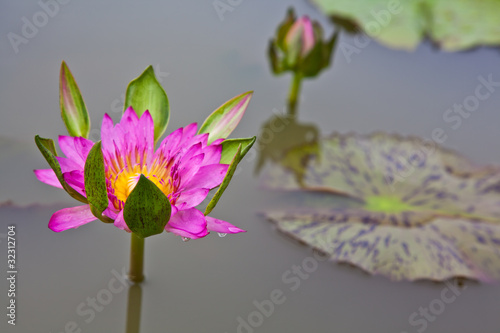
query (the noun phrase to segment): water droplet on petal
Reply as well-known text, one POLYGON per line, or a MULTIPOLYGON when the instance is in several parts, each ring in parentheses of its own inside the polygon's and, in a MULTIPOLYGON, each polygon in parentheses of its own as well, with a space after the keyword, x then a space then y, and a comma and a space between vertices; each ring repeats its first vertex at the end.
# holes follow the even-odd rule
POLYGON ((191 239, 187 237, 182 237, 182 241, 185 242, 189 241, 191 239))
POLYGON ((218 236, 220 237, 224 237, 228 234, 226 233, 218 233, 218 236))

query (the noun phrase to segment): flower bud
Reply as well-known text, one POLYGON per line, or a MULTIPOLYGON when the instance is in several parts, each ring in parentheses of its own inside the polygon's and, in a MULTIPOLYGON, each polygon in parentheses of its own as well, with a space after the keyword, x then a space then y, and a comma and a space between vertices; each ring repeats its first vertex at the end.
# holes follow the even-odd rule
POLYGON ((274 74, 280 74, 286 71, 291 71, 304 77, 313 77, 319 74, 321 70, 329 66, 331 54, 336 42, 337 33, 335 33, 330 40, 323 41, 323 33, 321 27, 318 22, 309 20, 311 19, 307 16, 296 18, 293 10, 289 10, 285 19, 279 26, 277 30, 275 39, 271 41, 268 52, 269 57, 272 70, 274 74))
POLYGON ((285 48, 287 52, 291 57, 290 61, 292 65, 301 59, 304 59, 310 52, 314 48, 315 42, 315 38, 312 24, 310 20, 307 16, 303 16, 295 21, 288 31, 285 37, 284 44, 285 48))

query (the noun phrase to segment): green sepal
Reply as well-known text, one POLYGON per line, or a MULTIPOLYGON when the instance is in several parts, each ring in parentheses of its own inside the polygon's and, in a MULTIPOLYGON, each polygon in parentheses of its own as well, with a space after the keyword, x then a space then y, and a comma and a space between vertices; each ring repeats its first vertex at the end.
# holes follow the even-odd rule
POLYGON ((229 184, 233 176, 235 171, 238 164, 241 159, 241 155, 242 144, 239 144, 236 153, 233 158, 225 176, 220 186, 215 194, 210 201, 205 210, 204 215, 208 215, 215 207, 219 200, 229 184))
POLYGON ((314 23, 315 36, 316 34, 318 41, 314 48, 310 52, 302 61, 298 69, 304 77, 314 77, 318 75, 321 71, 329 66, 331 61, 331 57, 338 37, 338 32, 334 33, 328 42, 322 42, 322 30, 320 26, 315 22, 314 23))
POLYGON ((277 49, 274 41, 270 41, 268 48, 268 56, 271 67, 272 72, 276 75, 280 74, 284 71, 283 60, 279 58, 277 49))
POLYGON ((276 43, 279 48, 284 51, 285 51, 285 43, 284 43, 286 35, 294 23, 296 19, 296 17, 293 8, 289 8, 287 12, 286 16, 284 20, 277 29, 276 34, 276 43))
POLYGON ((222 149, 220 163, 223 164, 230 164, 235 156, 240 144, 242 146, 240 160, 244 157, 256 141, 256 136, 249 138, 245 138, 227 139, 222 142, 222 149))
POLYGON ((60 103, 61 115, 70 136, 74 137, 81 136, 87 139, 90 131, 90 118, 84 101, 77 84, 71 72, 65 62, 63 61, 61 65, 60 74, 60 103))
POLYGON ((126 223, 130 230, 137 236, 144 238, 157 234, 162 233, 170 218, 171 214, 171 205, 167 197, 154 183, 141 174, 139 180, 127 199, 124 207, 123 216, 126 223))
POLYGON ((100 220, 106 223, 110 223, 114 221, 106 216, 102 215, 103 211, 108 207, 108 200, 106 182, 104 160, 101 147, 101 140, 100 142, 95 143, 89 153, 85 163, 84 173, 85 189, 90 208, 93 215, 100 220))
POLYGON ((127 88, 124 106, 124 111, 131 105, 139 118, 147 109, 151 115, 154 122, 154 136, 155 142, 160 138, 165 131, 168 125, 170 114, 169 102, 166 93, 156 78, 153 67, 149 66, 140 76, 130 82, 127 88))
POLYGON ((323 50, 323 68, 330 66, 332 57, 332 53, 334 53, 335 46, 337 42, 339 33, 338 29, 332 36, 328 42, 323 44, 324 49, 323 50))
POLYGON ((223 150, 220 163, 227 164, 227 159, 231 158, 230 164, 226 174, 220 186, 215 194, 210 201, 205 210, 204 215, 208 215, 216 206, 220 198, 228 186, 232 178, 239 163, 247 153, 256 141, 256 137, 255 136, 251 138, 225 140, 222 144, 223 146, 223 150))
POLYGON ((61 184, 63 188, 70 196, 79 201, 84 203, 88 203, 87 199, 82 195, 65 182, 58 160, 56 158, 57 154, 55 148, 54 140, 42 138, 38 135, 35 135, 35 142, 38 148, 52 169, 55 173, 57 178, 61 184))

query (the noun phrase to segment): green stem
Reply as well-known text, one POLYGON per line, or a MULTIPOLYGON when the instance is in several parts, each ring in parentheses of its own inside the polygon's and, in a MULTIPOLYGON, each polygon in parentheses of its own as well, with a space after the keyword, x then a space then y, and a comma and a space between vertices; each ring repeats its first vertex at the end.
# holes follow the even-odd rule
POLYGON ((143 270, 144 262, 144 239, 132 233, 131 236, 131 245, 130 260, 130 264, 129 279, 133 282, 138 283, 144 280, 143 270))
POLYGON ((293 117, 296 117, 297 104, 298 104, 300 89, 301 85, 301 81, 303 77, 300 73, 294 73, 294 76, 290 86, 289 98, 288 101, 289 111, 289 115, 293 117))

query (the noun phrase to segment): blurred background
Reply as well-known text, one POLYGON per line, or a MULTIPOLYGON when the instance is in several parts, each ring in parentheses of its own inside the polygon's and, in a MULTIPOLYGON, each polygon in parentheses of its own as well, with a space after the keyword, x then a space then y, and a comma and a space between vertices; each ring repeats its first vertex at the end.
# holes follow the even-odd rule
MULTIPOLYGON (((98 222, 57 235, 46 227, 51 213, 74 202, 65 193, 37 181, 31 170, 47 166, 32 140, 36 134, 52 138, 67 132, 60 118, 58 76, 62 59, 68 64, 80 88, 92 120, 91 140, 98 140, 101 118, 107 112, 116 122, 121 116, 126 85, 151 64, 169 97, 171 112, 169 131, 195 121, 200 122, 227 99, 249 90, 255 91, 247 112, 232 137, 256 136, 270 116, 285 113, 291 75, 273 76, 267 56, 269 42, 291 6, 299 16, 307 15, 321 24, 327 38, 336 31, 332 21, 308 1, 147 1, 60 1, 49 15, 42 15, 45 2, 4 0, 0 4, 0 192, 0 233, 6 234, 8 225, 17 225, 18 255, 18 315, 16 327, 6 324, 5 316, 0 322, 1 332, 121 332, 126 330, 127 290, 106 294, 110 282, 128 263, 128 236, 98 222), (87 299, 104 297, 113 295, 94 309, 87 299), (40 22, 35 29, 26 28, 27 22, 40 22)), ((254 171, 258 152, 249 153, 239 166, 239 173, 213 214, 249 232, 221 237, 214 233, 202 240, 184 243, 172 235, 154 236, 146 246, 146 281, 142 287, 141 332, 451 332, 499 332, 500 287, 471 282, 438 317, 415 324, 410 317, 439 297, 445 285, 428 282, 392 282, 382 277, 373 277, 349 266, 322 262, 306 277, 298 277, 300 284, 294 291, 282 276, 313 253, 280 234, 257 213, 278 202, 293 200, 260 189, 254 171), (274 290, 282 291, 282 303, 275 304, 269 317, 256 305, 270 299, 274 290)), ((315 79, 303 80, 298 120, 315 126, 322 136, 336 131, 366 133, 381 131, 431 138, 433 130, 441 128, 446 136, 443 146, 452 148, 480 164, 500 163, 500 86, 457 126, 445 119, 445 112, 474 93, 481 77, 500 82, 500 49, 481 47, 461 52, 444 52, 425 39, 413 52, 391 49, 371 39, 351 55, 341 51, 340 45, 355 45, 355 35, 340 32, 330 67, 315 79)), ((7 305, 6 269, 1 269, 0 302, 7 305)), ((6 237, 0 238, 2 268, 6 266, 6 237)))

